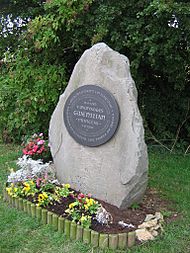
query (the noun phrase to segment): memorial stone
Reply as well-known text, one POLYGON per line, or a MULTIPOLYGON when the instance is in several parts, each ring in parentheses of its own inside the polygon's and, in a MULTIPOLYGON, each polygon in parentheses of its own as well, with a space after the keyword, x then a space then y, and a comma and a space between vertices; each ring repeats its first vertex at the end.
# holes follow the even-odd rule
POLYGON ((137 103, 137 93, 135 85, 130 73, 128 58, 113 50, 103 43, 98 43, 91 48, 85 51, 79 60, 74 69, 67 87, 61 96, 51 118, 49 132, 49 138, 52 155, 59 181, 65 183, 69 183, 71 187, 84 193, 90 193, 97 198, 103 200, 120 208, 125 208, 131 205, 132 203, 141 201, 147 186, 148 162, 146 145, 144 141, 144 132, 142 118, 139 111, 137 103))

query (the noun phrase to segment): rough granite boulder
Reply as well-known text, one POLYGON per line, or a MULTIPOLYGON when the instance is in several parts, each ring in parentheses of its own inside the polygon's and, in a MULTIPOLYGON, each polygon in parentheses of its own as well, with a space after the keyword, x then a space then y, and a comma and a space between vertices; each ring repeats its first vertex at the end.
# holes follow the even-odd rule
POLYGON ((133 80, 130 73, 128 58, 113 50, 103 43, 98 43, 91 48, 85 51, 75 66, 68 85, 64 92, 60 97, 59 101, 51 117, 49 132, 49 139, 53 158, 58 178, 62 183, 70 183, 71 187, 84 193, 91 193, 94 197, 105 201, 122 209, 131 205, 132 203, 141 201, 147 186, 148 172, 148 167, 147 148, 144 139, 144 131, 142 119, 137 104, 137 91, 133 80), (102 145, 97 147, 88 147, 79 144, 69 135, 64 123, 63 114, 65 102, 71 93, 80 86, 94 84, 111 92, 115 98, 119 106, 120 114, 120 122, 116 133, 109 141, 102 145))

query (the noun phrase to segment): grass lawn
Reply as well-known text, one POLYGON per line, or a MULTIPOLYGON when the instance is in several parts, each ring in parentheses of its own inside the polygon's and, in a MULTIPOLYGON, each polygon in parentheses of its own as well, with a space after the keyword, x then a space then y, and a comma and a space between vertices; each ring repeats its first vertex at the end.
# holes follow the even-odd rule
MULTIPOLYGON (((134 253, 163 253, 190 253, 190 156, 176 155, 166 153, 150 152, 149 156, 150 160, 149 182, 149 186, 155 188, 161 192, 162 198, 167 199, 173 202, 173 206, 177 212, 181 212, 181 218, 164 227, 164 233, 154 241, 138 246, 136 246, 125 252, 134 253)), ((89 245, 85 245, 80 242, 72 242, 68 240, 61 234, 52 230, 48 225, 42 225, 38 222, 25 214, 25 213, 12 208, 9 208, 7 204, 3 203, 1 197, 0 202, 0 253, 28 253, 26 252, 35 253, 50 253, 54 252, 59 253, 109 253, 114 252, 110 250, 103 251, 98 249, 94 249, 89 245)), ((10 168, 16 168, 14 161, 19 157, 19 148, 16 146, 0 144, 0 192, 1 192, 10 168)), ((124 251, 114 251, 118 253, 124 251)))

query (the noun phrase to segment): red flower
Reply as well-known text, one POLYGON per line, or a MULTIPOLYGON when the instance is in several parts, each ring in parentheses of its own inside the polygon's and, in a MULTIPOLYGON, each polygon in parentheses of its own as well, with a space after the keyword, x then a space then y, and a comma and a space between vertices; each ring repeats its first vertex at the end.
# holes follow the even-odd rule
POLYGON ((40 154, 45 150, 44 146, 43 146, 36 152, 39 154, 40 154))
POLYGON ((24 155, 29 155, 33 159, 37 160, 38 159, 43 159, 47 160, 51 158, 50 149, 48 147, 48 142, 45 140, 44 139, 42 132, 40 135, 35 134, 27 141, 26 145, 23 150, 22 149, 24 155))
POLYGON ((78 195, 78 199, 81 204, 84 200, 85 196, 83 193, 79 193, 78 195))
POLYGON ((26 149, 22 149, 24 150, 22 151, 24 155, 28 155, 28 153, 26 149))
POLYGON ((86 196, 82 193, 79 193, 78 198, 79 199, 84 198, 86 196))
POLYGON ((38 149, 38 145, 34 145, 33 149, 31 150, 35 153, 36 153, 38 149))

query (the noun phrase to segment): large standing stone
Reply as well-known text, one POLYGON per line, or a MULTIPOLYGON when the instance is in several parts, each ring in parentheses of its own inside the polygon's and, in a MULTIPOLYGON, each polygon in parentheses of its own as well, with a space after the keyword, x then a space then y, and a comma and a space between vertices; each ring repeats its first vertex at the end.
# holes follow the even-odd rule
POLYGON ((50 121, 49 137, 53 159, 54 161, 58 179, 64 183, 70 183, 71 187, 84 193, 90 193, 95 197, 122 208, 129 207, 132 203, 141 201, 147 185, 147 174, 148 168, 147 149, 144 140, 144 132, 142 120, 137 104, 137 91, 129 69, 129 62, 126 56, 120 54, 113 50, 103 43, 98 43, 88 50, 85 51, 76 65, 71 76, 69 83, 65 91, 61 96, 50 121), (117 130, 114 136, 106 143, 96 147, 92 147, 84 146, 75 141, 69 134, 66 128, 63 117, 64 107, 67 100, 71 93, 83 85, 97 85, 109 91, 115 98, 118 104, 120 112, 120 122, 117 130))

